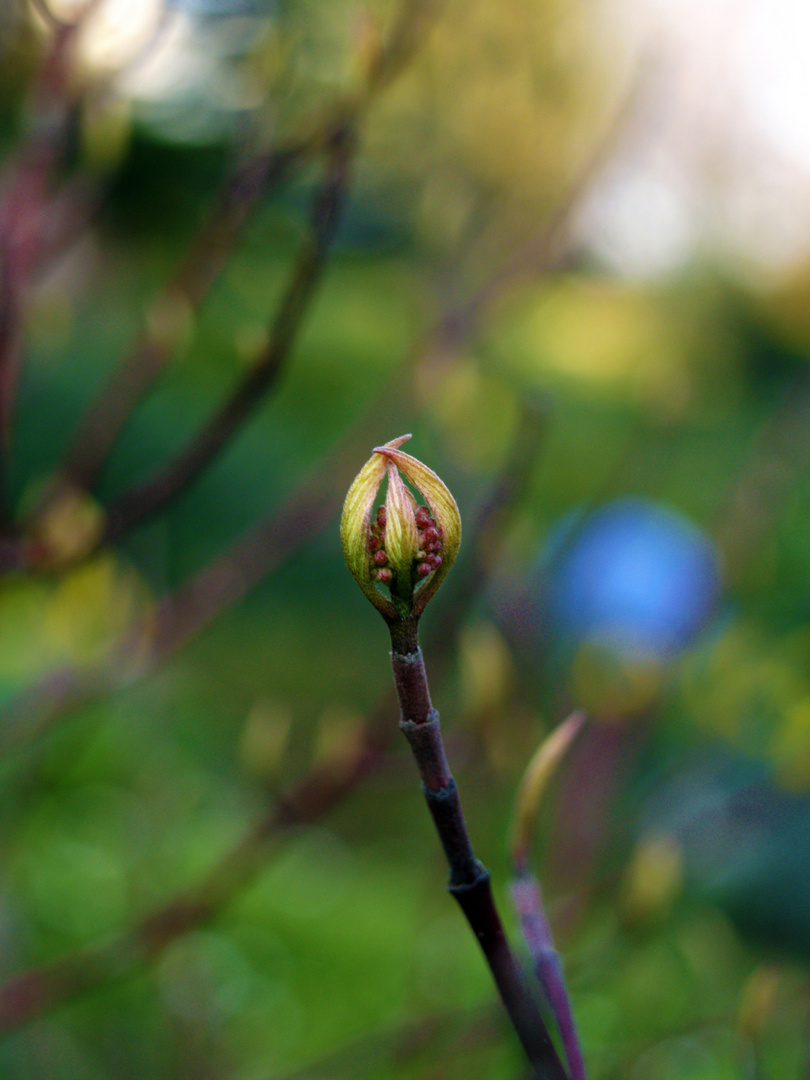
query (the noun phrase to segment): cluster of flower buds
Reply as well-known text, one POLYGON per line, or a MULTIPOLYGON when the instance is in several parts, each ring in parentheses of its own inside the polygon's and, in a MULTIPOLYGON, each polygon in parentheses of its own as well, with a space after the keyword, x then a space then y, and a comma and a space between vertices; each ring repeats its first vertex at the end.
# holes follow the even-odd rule
POLYGON ((457 505, 447 487, 432 470, 398 448, 409 436, 404 436, 376 449, 351 486, 346 498, 341 523, 341 538, 348 567, 368 598, 388 618, 420 613, 444 577, 458 550, 461 534, 461 523, 457 505), (386 474, 388 479, 385 502, 372 513, 379 489, 386 474), (418 504, 402 476, 424 497, 425 504, 418 504), (390 602, 377 586, 385 585, 390 592, 390 602))
MULTIPOLYGON (((442 534, 432 517, 428 505, 416 505, 414 514, 417 530, 417 546, 414 572, 418 578, 425 578, 441 566, 442 534)), ((367 545, 374 568, 373 576, 378 582, 389 585, 393 579, 393 573, 388 564, 388 556, 385 550, 386 510, 384 505, 378 508, 370 523, 367 545)))

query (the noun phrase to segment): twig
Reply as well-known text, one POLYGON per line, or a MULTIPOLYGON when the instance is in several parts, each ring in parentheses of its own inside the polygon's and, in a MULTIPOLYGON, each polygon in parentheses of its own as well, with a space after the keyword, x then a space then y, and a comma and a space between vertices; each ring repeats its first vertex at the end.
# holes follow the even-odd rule
POLYGON ((109 510, 104 530, 99 542, 100 546, 113 543, 131 529, 157 513, 191 483, 235 434, 275 381, 291 351, 316 286, 319 282, 340 216, 348 180, 348 167, 354 141, 349 132, 336 143, 324 186, 316 198, 313 215, 313 234, 304 244, 285 295, 278 310, 270 340, 242 381, 220 409, 191 442, 167 467, 120 498, 109 510))
POLYGON ((457 788, 446 761, 437 712, 433 709, 415 624, 400 621, 391 626, 392 666, 401 709, 400 727, 411 748, 422 779, 424 795, 445 853, 450 871, 448 890, 460 906, 484 954, 505 1007, 528 1058, 541 1080, 567 1080, 567 1075, 516 959, 511 951, 492 895, 489 873, 475 856, 464 819, 457 788))
POLYGON ((533 996, 507 940, 493 899, 488 872, 475 856, 463 816, 458 791, 446 760, 437 711, 433 708, 418 636, 419 619, 453 564, 461 542, 461 516, 450 490, 432 470, 402 450, 407 434, 375 448, 348 490, 341 519, 341 540, 348 569, 363 592, 385 622, 390 635, 392 669, 400 707, 400 727, 411 748, 422 779, 423 792, 450 869, 449 890, 461 908, 483 952, 505 1008, 528 1059, 540 1080, 569 1080, 533 996), (384 505, 374 510, 382 482, 388 478, 384 505), (427 505, 418 505, 415 491, 427 505))
MULTIPOLYGON (((156 301, 158 310, 177 305, 195 310, 202 302, 231 253, 245 223, 262 200, 284 183, 293 171, 325 153, 331 153, 346 132, 356 130, 369 106, 401 69, 420 42, 439 5, 435 0, 405 0, 388 46, 382 50, 359 90, 336 100, 302 125, 304 132, 267 151, 250 155, 228 178, 186 259, 156 301)), ((104 465, 119 434, 141 398, 171 356, 177 343, 176 336, 163 334, 156 338, 145 331, 123 361, 119 364, 83 418, 71 442, 50 497, 56 498, 62 485, 88 489, 104 465)))
POLYGON ((586 1080, 586 1070, 579 1037, 570 1002, 561 961, 555 946, 551 929, 545 911, 539 884, 526 865, 516 867, 510 890, 514 906, 519 918, 522 933, 528 947, 535 973, 543 989, 559 1030, 572 1080, 586 1080))
MULTIPOLYGON (((288 175, 294 159, 290 152, 282 151, 249 159, 230 177, 206 223, 180 266, 153 304, 154 311, 197 310, 219 275, 245 222, 258 203, 281 185, 288 175)), ((163 319, 156 334, 153 329, 145 329, 126 356, 117 366, 76 430, 49 498, 53 500, 64 485, 81 488, 89 488, 104 464, 114 443, 138 402, 172 355, 179 339, 179 325, 163 319)))
POLYGON ((74 114, 75 100, 69 86, 70 53, 77 27, 56 21, 47 50, 41 61, 30 95, 34 121, 14 160, 5 170, 0 201, 0 469, 4 475, 11 441, 11 430, 22 352, 22 330, 28 287, 45 234, 44 218, 53 175, 64 154, 70 122, 74 114))

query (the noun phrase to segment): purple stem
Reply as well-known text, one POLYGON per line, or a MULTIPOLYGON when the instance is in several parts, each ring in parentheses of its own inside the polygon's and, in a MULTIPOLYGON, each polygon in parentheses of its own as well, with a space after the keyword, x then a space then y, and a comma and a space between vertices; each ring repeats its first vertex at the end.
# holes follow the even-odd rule
POLYGON ((508 1015, 539 1080, 569 1080, 521 969, 508 943, 492 893, 489 873, 475 856, 464 818, 457 788, 448 766, 441 735, 438 714, 432 705, 415 620, 403 619, 391 623, 393 673, 401 710, 400 726, 413 752, 423 783, 423 792, 446 856, 450 872, 448 890, 460 906, 483 952, 508 1015))

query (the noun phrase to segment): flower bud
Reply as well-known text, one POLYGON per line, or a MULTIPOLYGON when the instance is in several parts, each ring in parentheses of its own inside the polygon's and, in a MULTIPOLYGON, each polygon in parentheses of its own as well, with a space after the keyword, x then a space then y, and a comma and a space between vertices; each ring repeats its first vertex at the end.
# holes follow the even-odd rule
POLYGON ((376 448, 352 484, 345 500, 341 522, 341 541, 348 568, 368 598, 387 620, 420 614, 448 571, 458 551, 461 537, 461 520, 456 502, 446 486, 432 470, 398 448, 412 436, 406 435, 376 448), (384 504, 372 513, 383 479, 387 474, 387 490, 384 504), (426 505, 419 505, 406 480, 425 501, 426 505), (390 601, 381 590, 384 586, 390 594, 390 601))

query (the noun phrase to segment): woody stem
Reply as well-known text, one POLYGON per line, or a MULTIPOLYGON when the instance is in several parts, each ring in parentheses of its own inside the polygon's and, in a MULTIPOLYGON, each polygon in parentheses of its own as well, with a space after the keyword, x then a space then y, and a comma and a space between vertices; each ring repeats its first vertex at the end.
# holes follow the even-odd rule
POLYGON ((411 617, 389 621, 392 646, 392 666, 401 712, 400 727, 411 748, 421 776, 424 795, 446 857, 450 872, 448 890, 458 903, 481 947, 508 1015, 539 1080, 569 1080, 521 969, 509 945, 492 894, 489 873, 475 856, 462 810, 458 791, 447 762, 442 740, 438 714, 432 705, 424 663, 418 639, 418 618, 411 617))

